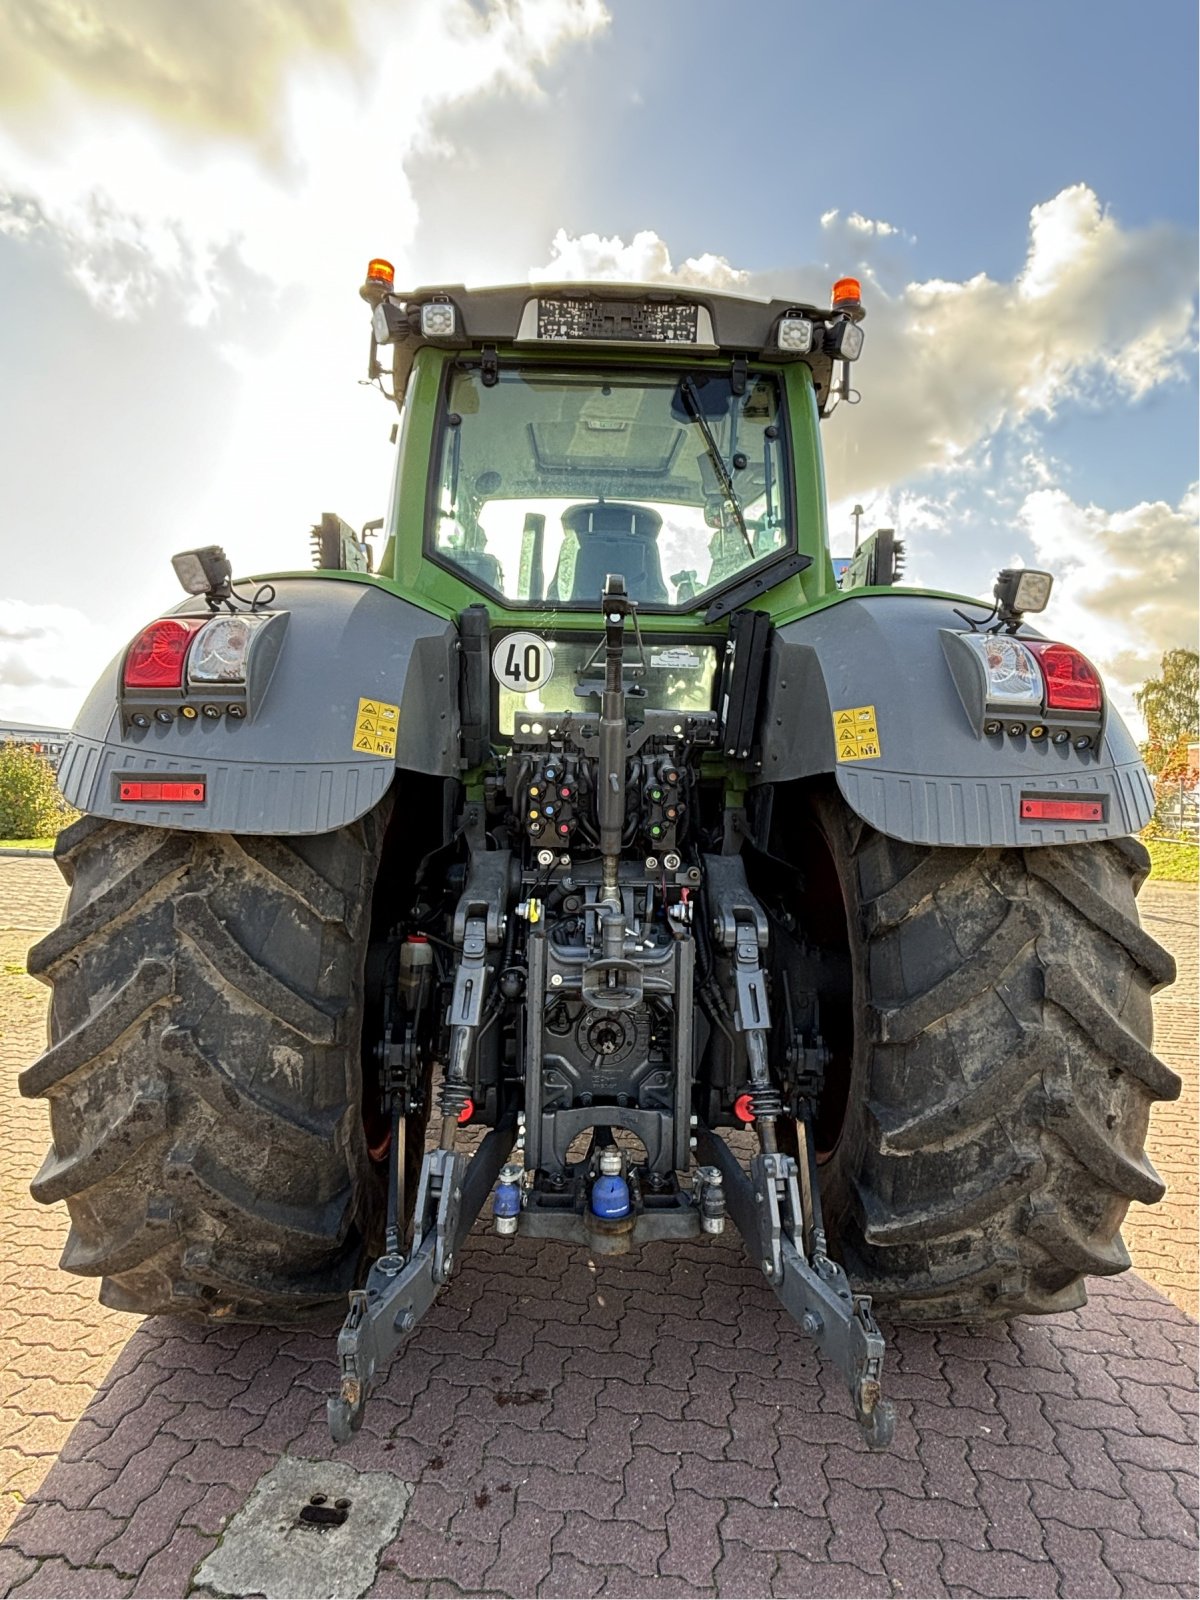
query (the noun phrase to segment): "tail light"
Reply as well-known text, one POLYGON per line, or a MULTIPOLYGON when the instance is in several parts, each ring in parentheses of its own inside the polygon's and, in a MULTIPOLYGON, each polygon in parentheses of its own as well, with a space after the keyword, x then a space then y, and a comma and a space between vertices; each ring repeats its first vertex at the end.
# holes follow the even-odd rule
POLYGON ((1048 710, 1077 711, 1101 711, 1103 703, 1103 693, 1100 678, 1091 663, 1078 651, 1067 645, 1037 640, 1024 640, 1025 646, 1036 658, 1045 686, 1045 703, 1048 710))
POLYGON ((182 689, 187 654, 195 633, 204 626, 205 618, 164 618, 151 623, 135 638, 126 655, 123 676, 124 686, 128 689, 182 689))

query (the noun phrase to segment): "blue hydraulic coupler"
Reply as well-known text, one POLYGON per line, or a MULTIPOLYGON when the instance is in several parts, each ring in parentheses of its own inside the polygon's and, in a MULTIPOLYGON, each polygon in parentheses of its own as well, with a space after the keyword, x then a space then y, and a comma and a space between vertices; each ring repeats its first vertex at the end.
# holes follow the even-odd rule
POLYGON ((621 1172, 621 1158, 618 1150, 606 1149, 600 1155, 600 1176, 594 1181, 591 1197, 591 1209, 597 1217, 607 1220, 618 1220, 628 1215, 631 1207, 628 1183, 621 1172))
POLYGON ((516 1234, 521 1203, 519 1183, 521 1168, 514 1164, 507 1164, 501 1169, 493 1203, 494 1228, 499 1235, 516 1234))

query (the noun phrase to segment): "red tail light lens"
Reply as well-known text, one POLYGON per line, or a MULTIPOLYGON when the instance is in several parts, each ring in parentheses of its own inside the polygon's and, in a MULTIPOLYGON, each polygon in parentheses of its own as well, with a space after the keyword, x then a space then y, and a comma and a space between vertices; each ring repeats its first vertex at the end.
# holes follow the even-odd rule
POLYGON ((1046 705, 1048 709, 1091 711, 1100 711, 1103 703, 1103 693, 1100 678, 1091 664, 1080 652, 1066 645, 1026 639, 1024 643, 1037 659, 1046 686, 1046 705))
POLYGON ((139 634, 130 647, 125 660, 123 679, 126 689, 182 689, 184 680, 184 666, 187 652, 195 632, 203 626, 205 618, 165 618, 153 622, 139 634))

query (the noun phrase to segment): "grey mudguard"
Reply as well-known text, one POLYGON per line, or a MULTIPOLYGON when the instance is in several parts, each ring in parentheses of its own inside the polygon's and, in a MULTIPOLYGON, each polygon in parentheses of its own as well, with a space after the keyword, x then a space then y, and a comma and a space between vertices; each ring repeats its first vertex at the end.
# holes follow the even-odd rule
MULTIPOLYGON (((397 768, 444 777, 458 774, 456 627, 373 585, 315 576, 278 580, 272 610, 288 612, 286 637, 262 703, 244 720, 202 718, 122 731, 118 699, 123 652, 111 663, 83 707, 62 759, 58 780, 67 800, 84 812, 138 823, 197 831, 308 835, 333 830, 368 812, 389 788, 397 768), (203 804, 126 803, 115 798, 119 776, 204 778, 207 798, 203 804), (400 707, 395 756, 362 756, 354 748, 359 701, 365 699, 400 707)), ((204 606, 185 600, 174 613, 200 615, 204 606)))
POLYGON ((1132 738, 1110 706, 1098 750, 1089 752, 1023 737, 985 736, 972 725, 946 660, 939 631, 967 626, 950 601, 899 592, 846 599, 780 628, 773 638, 764 713, 762 781, 776 783, 832 772, 852 811, 881 832, 911 842, 953 846, 1035 846, 1101 840, 1135 833, 1151 819, 1154 795, 1132 738), (1022 822, 1019 809, 1022 791, 1047 796, 1107 796, 1107 820, 1101 823, 1022 822), (834 714, 873 706, 880 754, 875 757, 839 761, 834 736, 834 714))

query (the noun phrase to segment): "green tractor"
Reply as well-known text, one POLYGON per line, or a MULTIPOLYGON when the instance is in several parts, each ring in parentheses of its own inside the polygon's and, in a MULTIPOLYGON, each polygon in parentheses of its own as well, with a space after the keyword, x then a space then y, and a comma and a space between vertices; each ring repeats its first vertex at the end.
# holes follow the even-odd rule
POLYGON ((841 279, 828 308, 681 289, 578 284, 395 292, 388 263, 374 261, 362 290, 372 312, 370 376, 399 407, 398 451, 380 552, 332 514, 313 530, 318 569, 235 582, 217 546, 173 558, 187 598, 122 651, 86 703, 60 766, 62 791, 86 815, 60 837, 56 857, 72 891, 63 925, 33 949, 29 969, 53 987, 50 1044, 20 1086, 49 1100, 53 1144, 32 1193, 70 1211, 63 1267, 100 1278, 102 1303, 123 1310, 277 1322, 349 1299, 329 1424, 345 1440, 395 1353, 454 1271, 467 1234, 489 1201, 497 1232, 573 1242, 602 1255, 738 1229, 758 1270, 846 1384, 869 1445, 886 1446, 894 1428, 873 1304, 898 1319, 967 1322, 1079 1307, 1086 1278, 1130 1265, 1119 1231, 1129 1202, 1156 1203, 1164 1188, 1143 1150, 1151 1104, 1181 1087, 1151 1051, 1151 995, 1174 971, 1135 913, 1152 794, 1134 745, 1084 656, 1026 625, 1050 593, 1047 573, 1004 571, 991 602, 894 585, 901 552, 888 529, 865 540, 838 585, 829 549, 818 423, 844 398, 864 339, 859 285, 841 279))

